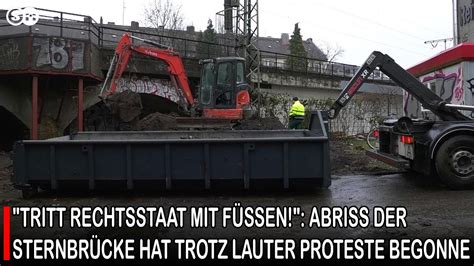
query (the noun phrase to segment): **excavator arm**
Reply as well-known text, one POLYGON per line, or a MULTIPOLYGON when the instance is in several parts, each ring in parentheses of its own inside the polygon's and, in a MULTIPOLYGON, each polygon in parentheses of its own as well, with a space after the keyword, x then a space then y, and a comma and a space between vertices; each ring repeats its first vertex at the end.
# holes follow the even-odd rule
POLYGON ((193 104, 194 100, 188 81, 183 63, 180 56, 169 48, 155 42, 135 37, 128 34, 124 34, 121 39, 116 48, 115 53, 110 66, 101 90, 101 96, 106 97, 116 92, 119 80, 123 74, 133 53, 137 53, 143 55, 163 61, 167 64, 171 82, 178 90, 182 92, 189 105, 193 104), (153 47, 137 45, 133 45, 132 39, 137 39, 146 43, 153 45, 158 47, 153 47))
POLYGON ((347 105, 350 100, 356 93, 363 84, 370 76, 376 68, 388 76, 398 85, 403 89, 412 95, 427 109, 431 111, 441 119, 445 121, 466 121, 470 119, 464 115, 456 108, 447 103, 399 65, 389 56, 378 51, 374 51, 360 68, 343 90, 329 111, 329 118, 335 119, 343 107, 347 105))

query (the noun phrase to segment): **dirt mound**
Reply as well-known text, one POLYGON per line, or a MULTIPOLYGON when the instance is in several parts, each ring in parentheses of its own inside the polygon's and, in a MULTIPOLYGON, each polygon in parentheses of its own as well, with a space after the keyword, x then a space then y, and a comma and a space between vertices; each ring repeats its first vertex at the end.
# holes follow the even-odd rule
MULTIPOLYGON (((178 130, 178 122, 176 117, 180 116, 174 113, 169 114, 169 115, 157 112, 146 116, 133 126, 132 130, 144 131, 163 130, 178 130)), ((280 121, 277 117, 267 117, 265 118, 260 118, 249 120, 243 120, 237 125, 232 129, 236 130, 276 130, 285 129, 284 125, 280 121)))
MULTIPOLYGON (((135 93, 127 90, 110 96, 94 105, 88 108, 84 112, 84 129, 87 131, 126 131, 149 130, 161 130, 174 129, 175 123, 170 117, 178 116, 179 108, 178 104, 164 98, 158 96, 135 93)), ((75 118, 64 132, 64 134, 71 134, 77 132, 77 121, 75 118)))
POLYGON ((257 118, 248 120, 244 120, 240 122, 237 126, 234 127, 234 129, 239 130, 278 130, 285 129, 285 127, 280 121, 277 117, 267 117, 263 118, 257 118))
POLYGON ((139 117, 142 112, 143 108, 141 98, 141 96, 137 93, 127 90, 126 91, 119 93, 114 94, 107 98, 105 102, 111 114, 116 115, 120 118, 121 121, 126 122, 130 122, 139 117))
POLYGON ((162 113, 157 112, 148 115, 142 119, 138 122, 134 130, 143 131, 166 130, 173 130, 177 129, 177 124, 176 117, 172 115, 160 114, 162 113))
MULTIPOLYGON (((142 131, 165 130, 174 130, 178 129, 176 116, 185 116, 185 114, 178 115, 179 109, 177 104, 168 100, 164 100, 159 97, 151 97, 127 90, 122 92, 114 94, 106 98, 104 102, 101 102, 90 108, 84 112, 84 120, 85 129, 89 131, 142 131)), ((275 130, 286 129, 277 117, 266 117, 264 118, 256 118, 242 121, 233 128, 236 130, 275 130)), ((76 130, 74 121, 68 133, 76 130)))
MULTIPOLYGON (((174 113, 168 115, 157 112, 148 115, 142 119, 134 126, 132 130, 144 131, 163 130, 178 130, 178 122, 176 117, 180 116, 174 113)), ((275 130, 286 129, 277 117, 268 117, 266 118, 260 118, 249 120, 244 120, 240 122, 240 123, 233 127, 234 130, 275 130)))

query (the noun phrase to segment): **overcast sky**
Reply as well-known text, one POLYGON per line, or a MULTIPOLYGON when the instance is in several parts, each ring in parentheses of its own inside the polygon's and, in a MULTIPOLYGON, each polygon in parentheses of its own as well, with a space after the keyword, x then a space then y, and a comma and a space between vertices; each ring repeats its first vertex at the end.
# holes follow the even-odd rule
MULTIPOLYGON (((299 22, 302 34, 304 39, 311 38, 318 44, 342 47, 346 51, 337 61, 343 63, 359 65, 365 60, 371 51, 378 50, 388 54, 405 67, 409 67, 442 51, 445 47, 444 41, 434 48, 429 44, 423 44, 428 40, 451 38, 453 34, 452 21, 452 1, 448 0, 390 0, 295 0, 291 1, 275 0, 259 0, 260 36, 280 37, 282 32, 292 33, 295 23, 299 22)), ((101 15, 105 22, 111 21, 122 24, 122 0, 82 0, 78 1, 36 0, 16 0, 14 1, 2 1, 0 8, 8 9, 16 7, 30 6, 90 15, 98 22, 101 15)), ((180 6, 185 19, 185 25, 194 25, 197 30, 204 30, 209 18, 214 20, 217 12, 223 9, 224 0, 173 0, 174 4, 180 6)), ((143 9, 153 0, 124 0, 125 6, 125 24, 129 24, 132 20, 143 22, 143 9)), ((448 48, 452 46, 452 42, 447 42, 448 48)))

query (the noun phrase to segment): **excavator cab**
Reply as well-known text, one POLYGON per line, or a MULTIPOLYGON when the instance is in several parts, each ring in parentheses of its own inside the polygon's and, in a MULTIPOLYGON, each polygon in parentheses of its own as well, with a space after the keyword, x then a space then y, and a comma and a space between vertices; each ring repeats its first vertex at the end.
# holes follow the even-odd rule
POLYGON ((200 64, 202 64, 201 83, 198 89, 198 93, 195 104, 196 110, 201 113, 203 117, 212 118, 239 119, 244 118, 246 112, 250 107, 249 86, 245 79, 245 59, 238 57, 221 57, 221 58, 201 60, 200 64))

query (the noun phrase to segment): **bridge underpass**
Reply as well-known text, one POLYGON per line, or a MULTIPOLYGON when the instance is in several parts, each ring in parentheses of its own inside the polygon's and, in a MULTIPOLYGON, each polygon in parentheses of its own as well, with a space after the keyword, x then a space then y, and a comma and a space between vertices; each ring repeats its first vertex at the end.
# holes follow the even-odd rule
MULTIPOLYGON (((64 134, 71 125, 78 130, 83 130, 84 111, 98 103, 99 87, 108 68, 114 49, 122 34, 128 32, 140 37, 171 45, 183 58, 190 83, 193 90, 198 86, 200 72, 199 59, 235 55, 234 47, 223 43, 216 44, 197 42, 194 32, 186 31, 181 36, 157 35, 154 29, 138 27, 138 23, 127 26, 106 25, 96 22, 89 17, 56 11, 49 11, 48 15, 37 24, 29 27, 23 25, 14 27, 8 24, 0 12, 0 63, 0 115, 8 122, 11 134, 4 138, 9 143, 14 139, 29 137, 33 139, 54 137, 64 134), (25 128, 29 130, 29 134, 24 134, 25 128)), ((289 56, 261 51, 262 57, 262 90, 273 92, 283 92, 300 97, 335 98, 345 84, 357 70, 357 66, 322 61, 308 58, 308 68, 302 71, 293 69, 283 63, 289 56)), ((127 89, 142 93, 170 97, 171 87, 167 78, 167 67, 162 63, 139 56, 131 60, 127 71, 128 73, 121 84, 123 90, 127 89)), ((368 93, 384 93, 379 87, 395 87, 388 78, 376 72, 362 91, 368 93)))

